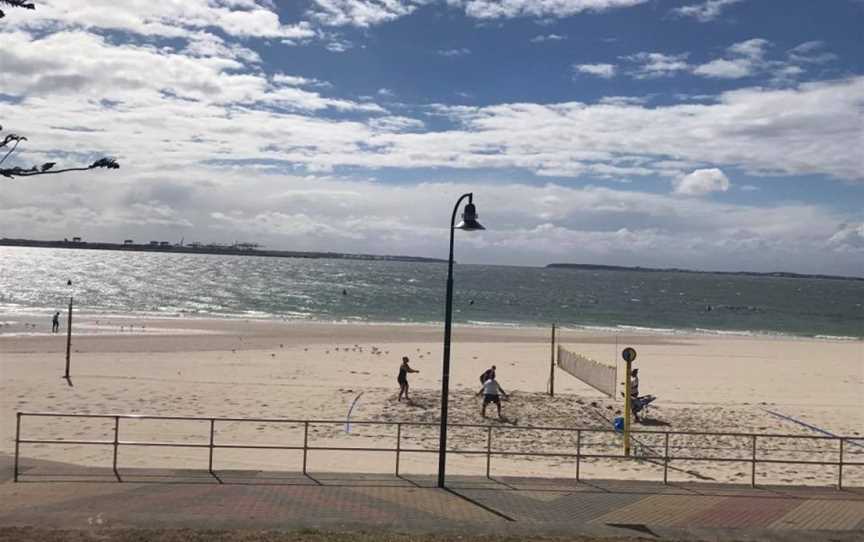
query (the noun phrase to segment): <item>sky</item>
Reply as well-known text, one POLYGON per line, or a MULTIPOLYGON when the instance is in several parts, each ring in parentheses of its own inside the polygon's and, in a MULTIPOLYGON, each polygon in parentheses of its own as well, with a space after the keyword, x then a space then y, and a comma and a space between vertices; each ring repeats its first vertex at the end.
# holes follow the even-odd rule
POLYGON ((28 138, 2 165, 27 167, 53 160, 60 166, 84 165, 105 155, 117 159, 122 168, 0 181, 0 237, 59 239, 79 236, 90 241, 257 242, 267 248, 447 257, 449 220, 458 196, 471 191, 486 232, 455 232, 458 262, 536 266, 562 262, 718 270, 783 271, 864 276, 864 3, 860 0, 209 0, 36 0, 36 10, 6 8, 0 27, 0 137, 12 132, 28 138))

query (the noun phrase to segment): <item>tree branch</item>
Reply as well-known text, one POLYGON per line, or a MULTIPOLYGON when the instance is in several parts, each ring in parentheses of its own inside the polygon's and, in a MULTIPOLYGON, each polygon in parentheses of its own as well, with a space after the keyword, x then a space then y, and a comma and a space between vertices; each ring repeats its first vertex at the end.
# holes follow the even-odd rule
MULTIPOLYGON (((25 0, 0 0, 0 5, 8 5, 8 6, 34 10, 36 5, 25 0)), ((3 18, 6 14, 0 9, 0 18, 3 18)))
POLYGON ((9 178, 22 177, 29 177, 41 175, 58 174, 73 171, 85 171, 98 168, 115 169, 119 169, 119 165, 114 159, 108 158, 101 158, 90 165, 85 167, 75 167, 53 170, 54 163, 50 162, 43 164, 40 169, 35 166, 27 169, 18 167, 10 168, 0 168, 0 176, 9 178))

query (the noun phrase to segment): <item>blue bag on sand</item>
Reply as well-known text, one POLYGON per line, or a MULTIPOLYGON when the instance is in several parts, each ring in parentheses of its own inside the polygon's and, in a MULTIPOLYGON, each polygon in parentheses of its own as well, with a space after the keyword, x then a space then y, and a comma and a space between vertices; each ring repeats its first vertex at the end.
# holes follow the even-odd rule
POLYGON ((616 431, 623 431, 624 427, 624 418, 619 416, 614 419, 613 426, 616 431))

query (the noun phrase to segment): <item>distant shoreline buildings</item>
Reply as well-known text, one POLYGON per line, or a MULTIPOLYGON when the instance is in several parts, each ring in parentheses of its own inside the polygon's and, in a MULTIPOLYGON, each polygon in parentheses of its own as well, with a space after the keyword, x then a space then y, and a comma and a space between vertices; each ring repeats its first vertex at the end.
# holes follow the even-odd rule
POLYGON ((41 248, 61 248, 72 249, 159 252, 270 257, 336 259, 396 261, 428 263, 446 263, 447 260, 421 257, 394 255, 377 255, 330 252, 290 251, 276 250, 261 250, 259 244, 247 242, 236 242, 230 245, 211 243, 206 245, 197 241, 187 244, 181 242, 174 244, 168 241, 151 240, 146 243, 137 243, 132 239, 126 239, 121 243, 83 241, 81 237, 73 237, 71 241, 67 239, 50 241, 27 239, 16 239, 4 238, 0 239, 0 246, 19 246, 41 248))

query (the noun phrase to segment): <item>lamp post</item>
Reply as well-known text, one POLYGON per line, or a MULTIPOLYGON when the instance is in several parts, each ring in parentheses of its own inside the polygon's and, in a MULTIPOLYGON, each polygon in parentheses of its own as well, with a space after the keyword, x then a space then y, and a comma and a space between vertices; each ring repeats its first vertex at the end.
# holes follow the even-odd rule
POLYGON ((482 230, 486 229, 477 220, 476 208, 473 203, 473 192, 462 195, 457 201, 452 214, 450 226, 450 238, 448 268, 448 274, 446 286, 446 299, 443 362, 439 452, 438 481, 437 486, 441 488, 445 487, 446 451, 448 407, 450 352, 452 317, 454 236, 455 228, 469 231, 482 230), (462 220, 458 225, 454 225, 456 216, 461 202, 468 197, 468 203, 465 207, 462 220))
POLYGON ((631 386, 631 380, 632 362, 636 360, 637 355, 636 350, 630 347, 626 347, 622 352, 622 357, 626 363, 625 391, 624 424, 624 455, 630 457, 631 439, 630 433, 631 431, 631 411, 632 407, 631 386))
POLYGON ((70 367, 71 345, 72 315, 73 305, 72 283, 71 279, 67 281, 67 285, 70 289, 69 304, 67 322, 67 331, 66 354, 66 365, 64 378, 68 380, 70 379, 70 367))

